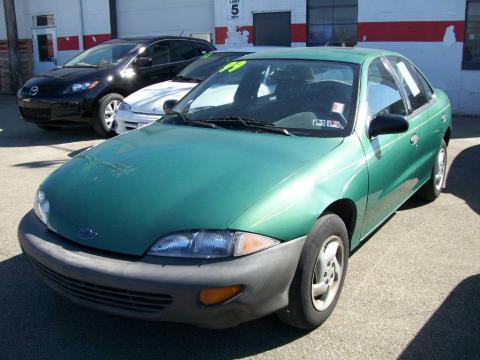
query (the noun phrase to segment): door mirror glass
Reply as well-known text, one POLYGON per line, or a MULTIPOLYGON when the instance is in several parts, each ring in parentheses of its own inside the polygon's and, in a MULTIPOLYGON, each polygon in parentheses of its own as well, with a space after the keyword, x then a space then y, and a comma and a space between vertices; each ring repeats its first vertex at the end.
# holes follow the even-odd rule
POLYGON ((396 114, 378 114, 371 122, 369 128, 369 137, 373 138, 379 135, 386 134, 393 134, 405 132, 409 129, 409 125, 408 121, 405 116, 396 114))
POLYGON ((152 58, 148 57, 139 57, 134 61, 133 66, 136 68, 152 67, 152 58))
POLYGON ((178 100, 172 99, 168 100, 166 100, 163 105, 163 109, 165 113, 166 114, 170 114, 171 112, 178 102, 178 100))

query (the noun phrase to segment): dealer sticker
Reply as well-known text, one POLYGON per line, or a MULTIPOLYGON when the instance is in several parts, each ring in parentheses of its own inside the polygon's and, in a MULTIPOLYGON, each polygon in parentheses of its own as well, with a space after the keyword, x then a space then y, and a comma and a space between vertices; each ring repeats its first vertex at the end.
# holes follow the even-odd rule
POLYGON ((339 129, 343 129, 343 127, 340 121, 334 120, 312 119, 312 125, 314 126, 321 127, 325 127, 339 129))
POLYGON ((227 64, 218 71, 220 73, 222 73, 226 71, 230 73, 231 73, 239 69, 244 66, 247 62, 244 60, 240 61, 234 61, 230 63, 227 64))
POLYGON ((331 112, 341 114, 343 114, 345 106, 345 104, 336 102, 334 102, 332 106, 331 112))

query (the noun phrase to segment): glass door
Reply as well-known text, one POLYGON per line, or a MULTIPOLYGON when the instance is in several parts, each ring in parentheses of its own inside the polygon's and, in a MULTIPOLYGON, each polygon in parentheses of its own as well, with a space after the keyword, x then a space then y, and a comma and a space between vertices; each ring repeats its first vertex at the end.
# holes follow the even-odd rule
POLYGON ((56 28, 40 28, 38 29, 33 29, 33 39, 34 61, 34 72, 37 74, 42 73, 53 68, 57 66, 57 49, 56 28))

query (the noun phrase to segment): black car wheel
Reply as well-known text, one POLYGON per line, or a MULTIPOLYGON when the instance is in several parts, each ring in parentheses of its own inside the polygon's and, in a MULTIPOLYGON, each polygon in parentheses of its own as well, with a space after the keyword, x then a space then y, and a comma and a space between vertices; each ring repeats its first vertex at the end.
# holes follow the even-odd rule
POLYGON ((431 202, 438 198, 442 191, 446 176, 447 156, 447 146, 446 141, 442 140, 438 153, 435 159, 430 179, 419 189, 417 193, 417 197, 424 201, 431 202))
POLYGON ((348 234, 344 222, 336 214, 326 214, 319 218, 308 235, 302 252, 297 270, 290 289, 288 307, 277 313, 281 320, 291 326, 306 329, 316 328, 328 319, 336 305, 343 286, 348 263, 349 247, 348 234))
POLYGON ((114 124, 116 119, 116 112, 120 106, 120 105, 123 100, 123 96, 117 93, 111 93, 106 95, 99 100, 98 105, 96 109, 96 115, 93 123, 93 127, 96 132, 100 135, 106 137, 113 135, 114 124))

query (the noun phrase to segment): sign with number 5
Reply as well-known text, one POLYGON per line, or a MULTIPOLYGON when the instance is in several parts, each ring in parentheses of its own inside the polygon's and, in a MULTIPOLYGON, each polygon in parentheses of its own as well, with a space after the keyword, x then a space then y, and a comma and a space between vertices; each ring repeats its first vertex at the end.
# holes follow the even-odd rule
POLYGON ((243 13, 242 8, 242 0, 228 0, 228 19, 231 20, 240 19, 243 13))

